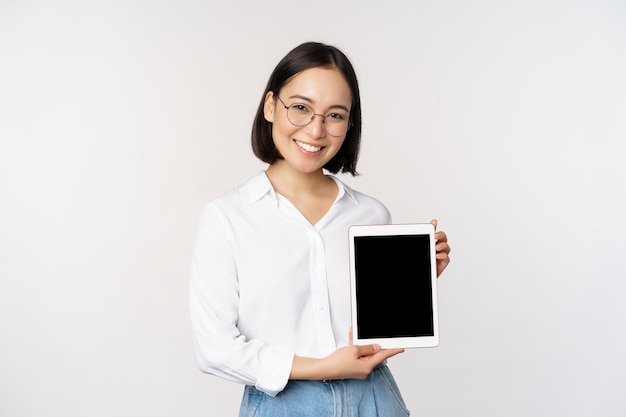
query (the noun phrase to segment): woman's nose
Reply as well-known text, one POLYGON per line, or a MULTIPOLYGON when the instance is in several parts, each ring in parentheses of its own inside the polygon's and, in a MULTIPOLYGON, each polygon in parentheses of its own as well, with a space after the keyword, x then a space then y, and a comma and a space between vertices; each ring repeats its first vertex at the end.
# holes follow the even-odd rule
POLYGON ((310 123, 306 126, 313 137, 322 137, 326 135, 325 126, 324 124, 325 120, 325 116, 318 114, 313 114, 312 118, 310 123))

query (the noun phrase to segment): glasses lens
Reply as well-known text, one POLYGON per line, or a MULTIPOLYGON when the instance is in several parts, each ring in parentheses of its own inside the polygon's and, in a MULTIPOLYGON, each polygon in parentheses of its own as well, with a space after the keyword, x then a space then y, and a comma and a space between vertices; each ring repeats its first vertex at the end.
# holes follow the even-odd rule
POLYGON ((339 113, 329 113, 325 118, 324 123, 326 131, 329 135, 334 136, 342 136, 346 134, 349 127, 349 117, 347 114, 339 113))
MULTIPOLYGON (((326 132, 332 136, 341 136, 345 135, 349 127, 349 114, 334 112, 325 116, 323 121, 326 132)), ((312 122, 312 121, 315 116, 313 109, 304 104, 292 104, 287 111, 287 118, 294 126, 305 126, 312 122)))
POLYGON ((288 118, 291 123, 297 126, 304 126, 310 123, 314 115, 313 110, 306 105, 302 104, 293 104, 288 108, 287 115, 288 118))

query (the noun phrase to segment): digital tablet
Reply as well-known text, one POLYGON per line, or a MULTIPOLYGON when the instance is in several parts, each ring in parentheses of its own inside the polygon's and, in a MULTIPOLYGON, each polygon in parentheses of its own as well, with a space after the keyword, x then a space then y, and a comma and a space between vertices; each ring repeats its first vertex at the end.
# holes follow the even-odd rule
POLYGON ((349 227, 349 240, 351 275, 352 340, 355 345, 378 343, 382 348, 403 348, 436 347, 439 343, 437 290, 434 225, 427 223, 414 224, 372 225, 357 225, 349 227))

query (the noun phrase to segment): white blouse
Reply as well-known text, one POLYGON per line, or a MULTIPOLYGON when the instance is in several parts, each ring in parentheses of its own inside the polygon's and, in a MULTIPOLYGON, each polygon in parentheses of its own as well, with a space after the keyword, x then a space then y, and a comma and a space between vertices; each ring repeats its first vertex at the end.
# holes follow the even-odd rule
POLYGON ((388 209, 378 200, 350 188, 331 175, 340 190, 331 208, 317 224, 311 225, 290 201, 275 192, 265 172, 261 171, 242 185, 207 203, 201 215, 193 253, 190 282, 190 310, 195 352, 200 370, 239 383, 251 385, 272 396, 278 394, 288 382, 294 356, 325 357, 340 347, 348 345, 350 322, 350 294, 348 226, 358 224, 385 224, 391 221, 388 209))

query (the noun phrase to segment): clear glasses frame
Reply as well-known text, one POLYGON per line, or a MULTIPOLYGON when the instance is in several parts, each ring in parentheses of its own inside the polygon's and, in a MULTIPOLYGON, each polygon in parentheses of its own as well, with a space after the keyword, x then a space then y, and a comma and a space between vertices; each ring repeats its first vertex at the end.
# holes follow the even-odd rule
POLYGON ((316 116, 321 116, 325 131, 331 136, 338 137, 345 135, 352 125, 351 121, 347 118, 337 119, 332 118, 338 113, 330 113, 327 115, 319 114, 315 113, 311 107, 302 103, 295 103, 289 106, 277 95, 276 96, 283 106, 287 111, 287 118, 290 123, 295 126, 302 127, 310 124, 316 116), (330 117, 332 122, 326 125, 326 120, 330 117), (298 115, 294 117, 294 111, 298 115), (340 127, 340 131, 335 130, 340 127), (345 128, 342 126, 345 122, 345 128))

